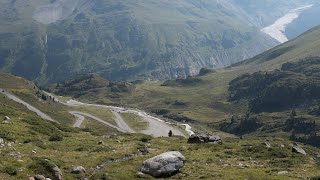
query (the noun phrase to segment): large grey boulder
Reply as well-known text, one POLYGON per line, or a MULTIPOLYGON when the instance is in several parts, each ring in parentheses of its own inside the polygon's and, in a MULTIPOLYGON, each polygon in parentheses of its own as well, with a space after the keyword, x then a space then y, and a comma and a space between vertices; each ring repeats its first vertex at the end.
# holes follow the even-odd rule
POLYGON ((190 136, 188 140, 188 143, 193 144, 208 143, 217 144, 221 144, 222 142, 222 141, 221 137, 216 135, 202 134, 194 134, 190 136))
POLYGON ((299 146, 299 145, 295 143, 292 148, 292 152, 299 153, 305 155, 307 154, 304 149, 299 146))
POLYGON ((86 171, 86 169, 84 167, 80 166, 76 166, 72 167, 71 173, 75 174, 79 174, 87 172, 86 171))
POLYGON ((34 178, 36 180, 46 180, 45 176, 41 175, 35 175, 34 178))
POLYGON ((170 151, 172 152, 167 152, 154 157, 144 161, 141 167, 141 172, 148 174, 154 177, 165 177, 170 176, 179 171, 184 165, 186 161, 186 159, 180 152, 176 151, 170 151))

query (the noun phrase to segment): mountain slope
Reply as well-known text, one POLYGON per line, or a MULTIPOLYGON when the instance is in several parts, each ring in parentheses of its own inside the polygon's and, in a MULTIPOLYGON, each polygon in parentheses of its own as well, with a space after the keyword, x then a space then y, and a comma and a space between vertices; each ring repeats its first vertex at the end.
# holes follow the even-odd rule
MULTIPOLYGON (((248 13, 249 7, 242 7, 231 1, 212 1, 204 0, 198 1, 192 0, 184 1, 180 0, 174 1, 129 1, 101 0, 97 1, 79 0, 38 1, 40 0, 16 1, 6 0, 1 2, 1 19, 2 25, 0 29, 1 42, 0 49, 0 65, 1 69, 42 83, 62 81, 83 73, 92 72, 98 73, 107 79, 134 79, 139 78, 164 79, 197 74, 201 67, 224 67, 239 61, 253 56, 277 44, 274 40, 261 32, 257 27, 258 23, 253 23, 252 17, 260 18, 261 11, 248 13)), ((293 5, 281 4, 282 8, 275 10, 273 16, 267 20, 261 20, 263 24, 275 19, 283 12, 300 4, 293 0, 293 5)))
MULTIPOLYGON (((225 1, 213 0, 188 0, 162 1, 150 0, 146 1, 130 0, 117 1, 113 0, 99 0, 95 1, 83 0, 69 0, 43 1, 37 0, 19 1, 5 0, 0 3, 1 12, 0 21, 2 25, 0 29, 0 69, 33 80, 43 84, 62 81, 87 73, 96 73, 110 80, 151 79, 167 79, 198 74, 200 68, 221 68, 254 56, 278 44, 278 42, 259 30, 271 24, 292 9, 315 3, 314 0, 303 1, 295 0, 286 1, 266 0, 262 1, 244 0, 237 1, 231 0, 225 1)), ((297 21, 295 25, 303 30, 303 23, 297 21)), ((311 16, 305 16, 305 20, 311 16)))
POLYGON ((234 65, 234 67, 238 65, 245 67, 251 66, 257 68, 260 70, 271 70, 276 68, 280 68, 283 63, 287 62, 296 61, 300 59, 303 59, 307 57, 313 57, 320 56, 319 47, 320 49, 320 39, 318 38, 320 34, 320 26, 315 27, 309 30, 305 33, 290 41, 282 45, 276 47, 258 55, 257 56, 247 60, 234 65))
MULTIPOLYGON (((284 137, 318 146, 317 135, 320 126, 319 109, 319 50, 320 42, 319 37, 320 27, 316 27, 295 39, 248 60, 227 68, 215 70, 202 69, 201 76, 174 79, 163 82, 139 82, 134 84, 134 91, 127 93, 112 93, 106 88, 95 88, 77 92, 77 98, 86 101, 107 104, 119 104, 130 107, 142 108, 159 116, 181 122, 187 122, 193 125, 197 130, 208 131, 224 131, 241 135, 255 136, 264 135, 272 135, 284 137), (298 115, 291 117, 293 112, 298 115), (300 130, 304 128, 309 130, 300 130)), ((57 90, 68 90, 68 87, 56 87, 57 90)))

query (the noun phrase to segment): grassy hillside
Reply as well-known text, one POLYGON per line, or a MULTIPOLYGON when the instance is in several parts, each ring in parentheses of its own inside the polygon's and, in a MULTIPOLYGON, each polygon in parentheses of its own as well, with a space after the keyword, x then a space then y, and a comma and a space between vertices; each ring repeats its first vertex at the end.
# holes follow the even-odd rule
POLYGON ((253 67, 259 70, 272 70, 276 68, 280 68, 283 63, 288 62, 295 61, 309 57, 315 57, 320 55, 319 49, 320 45, 320 39, 318 38, 320 34, 320 28, 319 26, 310 30, 296 38, 284 44, 274 48, 259 55, 251 59, 242 62, 235 65, 235 66, 239 65, 244 67, 248 67, 252 68, 253 67))
MULTIPOLYGON (((42 120, 20 105, 1 96, 0 101, 0 116, 10 116, 11 124, 0 124, 0 138, 5 139, 5 145, 0 147, 1 151, 0 179, 27 179, 29 175, 41 174, 52 178, 50 167, 54 164, 60 168, 65 179, 82 179, 86 177, 90 179, 101 179, 105 178, 112 179, 154 179, 150 176, 137 174, 143 161, 157 154, 171 150, 180 150, 186 157, 188 161, 178 174, 174 175, 171 179, 179 179, 187 177, 191 179, 208 178, 216 177, 220 179, 251 179, 262 179, 266 178, 273 179, 298 179, 304 177, 318 177, 319 160, 317 156, 320 151, 309 146, 302 146, 308 152, 307 156, 292 153, 290 147, 293 143, 286 140, 277 138, 246 138, 242 140, 231 138, 225 139, 223 145, 188 145, 186 140, 178 137, 170 138, 153 138, 143 135, 125 135, 121 134, 108 136, 95 135, 95 133, 89 133, 84 129, 75 129, 42 120), (87 169, 86 173, 78 175, 70 173, 73 165, 81 165, 87 169), (109 162, 98 171, 93 171, 92 168, 104 162, 109 162), (265 148, 264 141, 270 142, 271 148, 265 148), (146 146, 151 153, 142 154, 146 146), (279 175, 279 171, 288 171, 287 174, 279 175), (104 144, 98 144, 101 140, 104 144)), ((109 135, 105 131, 102 135, 109 135)))

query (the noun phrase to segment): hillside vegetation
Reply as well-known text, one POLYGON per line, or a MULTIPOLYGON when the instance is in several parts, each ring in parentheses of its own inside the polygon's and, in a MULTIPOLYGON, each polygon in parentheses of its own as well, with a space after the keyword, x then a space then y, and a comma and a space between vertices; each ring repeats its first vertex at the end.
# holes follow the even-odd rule
MULTIPOLYGON (((85 128, 71 128, 66 124, 46 121, 40 118, 20 104, 10 100, 1 94, 0 99, 0 117, 10 116, 10 123, 0 123, 1 152, 0 179, 26 179, 37 174, 41 174, 54 180, 53 167, 59 167, 64 179, 154 179, 150 176, 137 173, 143 161, 151 157, 167 151, 176 150, 181 151, 188 161, 182 169, 169 179, 178 179, 185 178, 194 179, 215 177, 221 179, 241 179, 245 178, 260 179, 266 178, 275 179, 298 179, 303 177, 316 178, 320 175, 317 170, 320 164, 319 150, 310 146, 301 145, 308 152, 306 156, 291 152, 292 142, 281 138, 257 138, 249 137, 244 139, 225 137, 222 145, 205 144, 187 144, 187 139, 182 137, 160 138, 153 138, 149 136, 138 134, 123 134, 110 129, 101 129, 101 125, 94 124, 89 118, 85 128), (76 174, 71 173, 72 166, 81 165, 86 169, 86 173, 76 174), (272 147, 267 148, 263 142, 269 141, 272 147)), ((35 88, 33 84, 21 78, 2 73, 0 77, 0 86, 8 90, 14 89, 28 93, 35 88), (4 84, 4 79, 11 80, 4 84)), ((38 108, 44 111, 52 105, 46 107, 47 101, 43 101, 43 106, 38 108)), ((137 118, 136 128, 143 128, 137 118)), ((27 102, 38 101, 30 98, 27 102)), ((126 119, 132 118, 127 114, 126 119)), ((66 108, 60 104, 62 109, 66 108)))
POLYGON ((9 107, 1 105, 0 115, 9 115, 12 119, 12 123, 4 125, 0 124, 1 133, 0 137, 5 139, 6 145, 2 147, 0 171, 0 178, 19 179, 27 179, 28 175, 41 174, 52 178, 52 174, 50 168, 52 162, 61 169, 65 179, 72 179, 90 177, 89 179, 99 179, 108 177, 110 179, 137 179, 141 178, 152 179, 149 175, 137 175, 136 173, 144 160, 154 155, 170 150, 181 150, 188 160, 186 166, 176 175, 171 179, 178 179, 186 177, 193 179, 215 177, 222 179, 239 178, 259 178, 265 176, 271 178, 282 178, 317 177, 318 160, 309 160, 320 152, 316 149, 306 146, 305 147, 310 155, 306 156, 293 154, 290 149, 291 142, 280 139, 270 139, 274 148, 267 150, 262 144, 263 140, 255 139, 240 140, 234 139, 227 139, 223 145, 187 145, 186 140, 177 138, 161 138, 155 139, 141 135, 114 135, 108 138, 101 136, 96 136, 78 129, 66 128, 54 123, 47 122, 31 114, 26 110, 13 102, 8 102, 1 97, 1 104, 11 105, 9 107), (71 173, 71 169, 72 165, 81 165, 87 169, 86 174, 76 175, 71 173), (90 168, 94 167, 103 162, 110 162, 97 172, 91 170, 90 168), (140 150, 142 150, 146 143, 146 139, 151 154, 141 155, 140 150), (276 175, 283 170, 291 171, 286 175, 276 175), (281 143, 286 146, 280 153, 281 143), (98 142, 102 140, 105 143, 99 146, 98 142), (203 162, 208 165, 202 166, 203 162), (250 144, 252 148, 246 146, 250 144), (18 109, 12 109, 13 106, 18 109), (215 169, 214 173, 211 169, 215 169), (277 159, 270 161, 273 158, 277 159))
POLYGON ((314 0, 303 1, 293 0, 280 3, 276 0, 252 1, 231 1, 191 0, 161 1, 151 0, 147 1, 127 0, 120 1, 114 0, 101 0, 97 1, 83 0, 61 0, 55 1, 41 0, 17 1, 3 0, 0 5, 2 13, 0 17, 1 26, 0 31, 0 36, 2 40, 0 44, 0 69, 44 84, 69 80, 86 73, 97 73, 106 79, 113 80, 150 79, 155 80, 189 76, 198 74, 199 70, 204 67, 209 68, 225 67, 258 54, 276 45, 276 41, 261 32, 259 29, 270 24, 291 9, 314 2, 314 0))

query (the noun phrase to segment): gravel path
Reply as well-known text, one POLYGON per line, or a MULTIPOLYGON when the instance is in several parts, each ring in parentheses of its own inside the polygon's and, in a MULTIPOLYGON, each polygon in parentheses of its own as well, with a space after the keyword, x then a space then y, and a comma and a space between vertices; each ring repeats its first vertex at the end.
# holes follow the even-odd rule
POLYGON ((1 88, 0 87, 0 92, 6 96, 10 99, 19 103, 25 106, 31 111, 35 112, 37 115, 46 120, 55 122, 52 118, 38 109, 34 107, 26 102, 22 100, 10 93, 6 91, 1 88))

